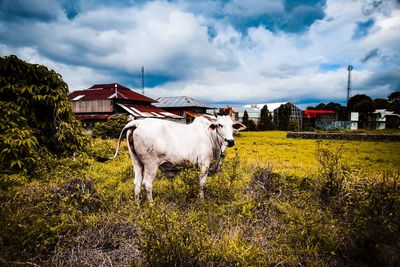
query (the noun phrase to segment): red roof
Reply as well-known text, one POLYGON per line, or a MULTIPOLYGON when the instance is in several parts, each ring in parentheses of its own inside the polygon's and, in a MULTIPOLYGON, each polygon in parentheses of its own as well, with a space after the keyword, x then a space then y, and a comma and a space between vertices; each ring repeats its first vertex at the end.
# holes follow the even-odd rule
POLYGON ((117 83, 111 84, 98 84, 94 85, 88 89, 84 90, 75 91, 68 95, 71 101, 83 101, 87 100, 108 99, 126 99, 135 101, 146 102, 158 102, 155 100, 150 98, 130 90, 130 89, 117 83))
POLYGON ((307 118, 316 118, 317 115, 326 114, 335 114, 335 112, 331 110, 304 110, 304 116, 302 117, 307 118))

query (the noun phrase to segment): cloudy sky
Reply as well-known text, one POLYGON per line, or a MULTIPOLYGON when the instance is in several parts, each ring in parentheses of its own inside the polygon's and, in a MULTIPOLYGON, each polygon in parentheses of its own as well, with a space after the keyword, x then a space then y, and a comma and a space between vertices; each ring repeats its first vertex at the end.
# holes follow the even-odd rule
POLYGON ((374 97, 386 97, 391 91, 400 90, 400 0, 238 0, 181 0, 161 1, 105 0, 0 0, 0 56, 14 54, 27 62, 43 64, 59 72, 68 84, 71 91, 87 88, 93 84, 117 82, 139 91, 141 86, 140 73, 141 65, 145 68, 146 95, 151 97, 185 95, 216 104, 229 103, 234 105, 281 101, 297 101, 302 104, 334 101, 344 103, 347 89, 347 65, 352 63, 352 94, 364 93, 374 97))

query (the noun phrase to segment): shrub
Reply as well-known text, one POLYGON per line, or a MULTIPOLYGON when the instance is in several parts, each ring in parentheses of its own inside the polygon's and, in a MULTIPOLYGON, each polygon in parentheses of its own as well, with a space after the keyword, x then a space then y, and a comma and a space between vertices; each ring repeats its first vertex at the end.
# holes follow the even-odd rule
POLYGON ((400 263, 400 249, 399 245, 400 235, 400 173, 385 173, 379 177, 369 177, 366 175, 362 178, 356 176, 346 181, 345 187, 338 200, 336 208, 342 215, 349 231, 349 239, 346 246, 343 249, 347 255, 352 258, 370 263, 377 266, 398 266, 400 263))
POLYGON ((140 235, 140 246, 147 266, 174 266, 237 265, 262 265, 265 260, 265 256, 259 244, 249 242, 246 238, 248 232, 239 226, 236 227, 216 214, 218 212, 206 206, 210 204, 199 205, 186 210, 181 210, 171 205, 160 202, 145 212, 139 223, 140 227, 142 231, 140 235))
POLYGON ((288 124, 287 130, 290 131, 297 131, 302 130, 298 128, 300 128, 299 123, 298 121, 290 120, 288 124))
POLYGON ((320 176, 322 184, 321 183, 322 188, 321 192, 323 197, 328 197, 336 194, 341 191, 343 182, 347 174, 348 176, 348 168, 344 162, 342 158, 343 151, 343 147, 331 148, 326 144, 318 142, 317 145, 315 155, 317 161, 320 165, 320 176))
POLYGON ((0 141, 0 167, 3 173, 14 173, 22 170, 26 172, 34 171, 41 159, 40 149, 56 155, 69 155, 84 150, 89 140, 82 135, 83 130, 73 114, 70 103, 67 96, 68 92, 68 87, 59 74, 52 70, 48 70, 45 66, 29 64, 19 59, 15 56, 0 57, 0 130, 2 134, 0 141))
POLYGON ((123 128, 130 120, 128 116, 126 115, 115 115, 117 116, 113 116, 106 121, 104 122, 97 122, 94 127, 93 130, 93 135, 94 137, 107 138, 118 138, 123 128))

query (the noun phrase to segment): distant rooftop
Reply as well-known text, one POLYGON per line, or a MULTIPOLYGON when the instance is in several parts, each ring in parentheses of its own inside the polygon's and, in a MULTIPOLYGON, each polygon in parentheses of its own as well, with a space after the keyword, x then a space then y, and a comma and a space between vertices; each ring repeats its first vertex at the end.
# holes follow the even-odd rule
POLYGON ((135 92, 124 86, 120 84, 116 83, 110 84, 97 84, 87 89, 83 90, 74 91, 68 96, 71 101, 80 101, 102 99, 124 99, 143 102, 156 102, 155 100, 135 92))
POLYGON ((170 108, 189 107, 199 107, 209 109, 215 109, 216 107, 205 104, 197 100, 187 96, 179 96, 175 97, 162 97, 155 99, 159 102, 154 104, 156 106, 162 108, 170 108))
POLYGON ((254 104, 249 104, 242 106, 245 108, 256 108, 260 110, 265 106, 263 105, 267 105, 269 112, 271 112, 278 108, 282 105, 284 105, 288 103, 289 102, 278 102, 274 103, 270 103, 254 104))
POLYGON ((233 107, 233 111, 236 112, 240 113, 244 113, 245 110, 248 113, 260 114, 260 109, 252 107, 233 107))

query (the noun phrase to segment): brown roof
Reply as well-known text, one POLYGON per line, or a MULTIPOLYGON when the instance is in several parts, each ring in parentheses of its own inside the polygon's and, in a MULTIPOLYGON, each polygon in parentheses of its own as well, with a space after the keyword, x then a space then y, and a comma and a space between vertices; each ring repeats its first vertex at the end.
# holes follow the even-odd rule
POLYGON ((126 99, 135 101, 146 102, 158 102, 153 99, 140 94, 135 92, 124 86, 117 83, 113 83, 111 84, 96 84, 89 88, 84 90, 74 91, 68 96, 71 101, 83 101, 87 100, 108 99, 126 99))

